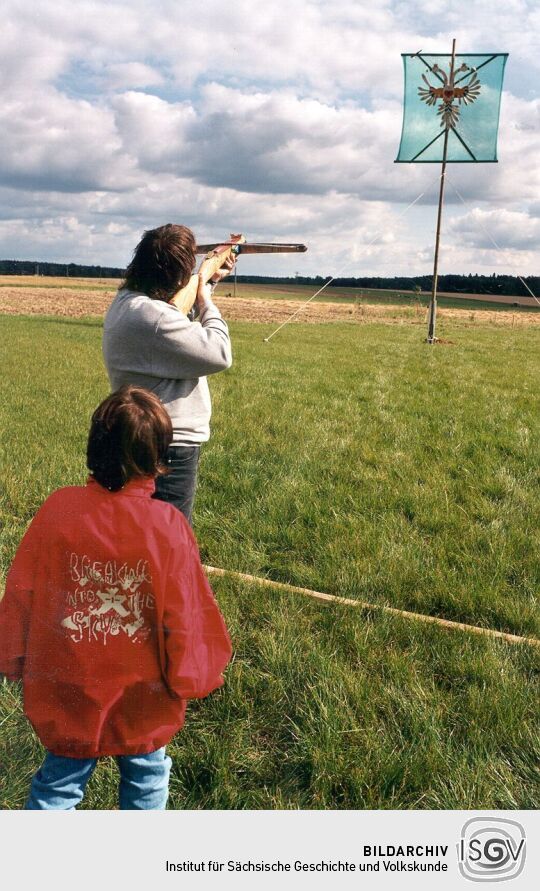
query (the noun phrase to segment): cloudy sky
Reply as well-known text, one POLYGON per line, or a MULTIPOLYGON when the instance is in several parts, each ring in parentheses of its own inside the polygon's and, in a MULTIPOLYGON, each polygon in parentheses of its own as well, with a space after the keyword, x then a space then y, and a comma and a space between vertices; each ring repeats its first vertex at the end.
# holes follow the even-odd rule
POLYGON ((458 52, 509 52, 501 112, 498 164, 451 165, 448 173, 466 202, 462 203, 449 183, 440 271, 539 274, 540 206, 540 3, 536 0, 368 0, 273 0, 272 4, 255 0, 152 0, 4 0, 0 54, 2 150, 0 154, 0 258, 43 259, 125 266, 142 231, 169 221, 188 224, 201 242, 220 239, 231 231, 244 232, 249 240, 302 241, 310 248, 303 256, 244 259, 238 272, 289 274, 414 275, 431 271, 439 171, 438 165, 394 164, 401 132, 403 81, 401 52, 447 52, 455 36, 458 52), (422 201, 404 213, 406 206, 424 191, 422 201), (503 249, 494 250, 488 232, 503 249))

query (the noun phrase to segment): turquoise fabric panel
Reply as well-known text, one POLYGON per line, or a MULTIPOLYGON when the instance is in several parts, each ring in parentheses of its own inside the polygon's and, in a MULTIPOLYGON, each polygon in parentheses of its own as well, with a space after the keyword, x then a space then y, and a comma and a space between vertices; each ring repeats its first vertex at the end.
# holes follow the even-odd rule
POLYGON ((447 162, 497 162, 497 144, 500 104, 505 66, 508 54, 456 54, 453 83, 450 78, 451 54, 421 54, 403 54, 405 84, 402 134, 397 161, 423 163, 443 161, 445 133, 448 128, 447 162))

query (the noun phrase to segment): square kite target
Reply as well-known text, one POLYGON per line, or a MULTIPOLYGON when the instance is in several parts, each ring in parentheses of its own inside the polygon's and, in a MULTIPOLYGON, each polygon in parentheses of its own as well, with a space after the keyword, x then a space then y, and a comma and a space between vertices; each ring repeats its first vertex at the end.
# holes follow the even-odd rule
POLYGON ((419 54, 402 54, 405 79, 403 125, 397 162, 433 163, 443 161, 445 140, 447 144, 446 161, 451 162, 496 162, 500 104, 507 53, 487 54, 455 54, 453 67, 451 54, 419 54))

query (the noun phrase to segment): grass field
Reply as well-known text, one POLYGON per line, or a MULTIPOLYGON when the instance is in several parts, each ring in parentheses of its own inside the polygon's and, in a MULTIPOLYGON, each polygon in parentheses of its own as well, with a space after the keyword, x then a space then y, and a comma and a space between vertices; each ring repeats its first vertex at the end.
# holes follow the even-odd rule
MULTIPOLYGON (((266 326, 234 323, 234 368, 212 380, 214 407, 213 436, 203 454, 195 526, 205 562, 340 595, 531 636, 540 636, 537 594, 540 583, 540 397, 537 371, 540 334, 534 329, 444 328, 455 345, 427 348, 414 325, 294 325, 265 345, 266 326)), ((171 806, 201 808, 535 808, 540 800, 538 706, 539 650, 337 606, 324 607, 296 596, 225 578, 212 581, 235 641, 235 656, 224 688, 207 701, 190 705, 186 727, 169 748, 174 761, 171 806)), ((90 412, 108 390, 100 355, 101 324, 98 320, 3 317, 0 323, 10 353, 2 356, 4 388, 1 449, 3 573, 31 516, 53 488, 85 480, 84 449, 90 412)), ((20 807, 41 751, 21 712, 19 689, 5 683, 0 690, 0 807, 20 807)), ((113 764, 104 760, 92 781, 85 807, 114 807, 113 764)))

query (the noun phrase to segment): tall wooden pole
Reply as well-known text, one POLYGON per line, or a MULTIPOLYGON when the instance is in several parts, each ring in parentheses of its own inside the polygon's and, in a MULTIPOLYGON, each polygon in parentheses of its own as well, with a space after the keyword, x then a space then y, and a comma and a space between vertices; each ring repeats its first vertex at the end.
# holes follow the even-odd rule
MULTIPOLYGON (((444 194, 449 128, 447 123, 444 136, 443 157, 441 172, 439 197, 437 221, 434 260, 434 267, 432 285, 432 292, 430 301, 428 327, 427 344, 433 344, 436 340, 435 332, 436 324, 437 300, 438 268, 441 225, 444 194)), ((456 39, 454 37, 452 47, 452 52, 450 74, 450 83, 453 83, 454 72, 456 39)))

